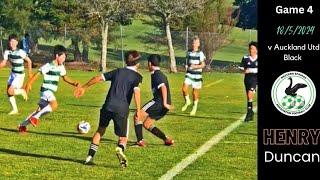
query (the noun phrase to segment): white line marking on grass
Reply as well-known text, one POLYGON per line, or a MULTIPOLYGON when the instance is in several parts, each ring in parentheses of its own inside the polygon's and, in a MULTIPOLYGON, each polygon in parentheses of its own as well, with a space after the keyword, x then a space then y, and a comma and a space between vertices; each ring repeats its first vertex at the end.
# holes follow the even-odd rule
POLYGON ((206 142, 199 148, 195 152, 184 159, 179 163, 171 169, 165 174, 160 177, 159 179, 162 180, 170 180, 185 169, 185 168, 191 164, 197 159, 203 155, 208 151, 209 151, 211 147, 217 144, 225 137, 243 123, 243 119, 245 118, 246 114, 242 115, 237 121, 234 122, 224 129, 217 134, 212 137, 211 139, 206 142))
POLYGON ((208 84, 204 87, 206 88, 211 86, 214 85, 221 83, 224 79, 219 79, 221 80, 218 80, 214 82, 208 84))
POLYGON ((228 144, 257 144, 257 142, 251 141, 253 142, 247 141, 239 141, 241 142, 233 141, 225 141, 221 143, 228 144))

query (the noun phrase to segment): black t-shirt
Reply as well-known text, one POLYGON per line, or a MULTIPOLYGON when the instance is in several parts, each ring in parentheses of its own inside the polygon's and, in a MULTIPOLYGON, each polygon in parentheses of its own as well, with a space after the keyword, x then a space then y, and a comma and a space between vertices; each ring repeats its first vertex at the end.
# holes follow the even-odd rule
POLYGON ((142 81, 142 76, 137 72, 128 68, 120 68, 110 72, 104 73, 103 76, 105 81, 111 81, 111 86, 108 92, 108 94, 106 98, 105 103, 103 106, 107 110, 113 112, 119 113, 123 113, 127 114, 129 111, 129 107, 132 97, 134 90, 134 88, 139 87, 139 85, 142 81))
POLYGON ((156 70, 151 76, 151 81, 153 96, 154 96, 153 100, 158 103, 163 103, 161 88, 162 85, 165 85, 167 89, 167 104, 171 104, 171 100, 170 89, 169 84, 167 78, 160 70, 156 70))
POLYGON ((240 67, 244 68, 244 70, 249 69, 253 71, 250 73, 245 74, 246 77, 257 77, 258 65, 258 58, 254 60, 249 56, 244 56, 241 62, 240 67))

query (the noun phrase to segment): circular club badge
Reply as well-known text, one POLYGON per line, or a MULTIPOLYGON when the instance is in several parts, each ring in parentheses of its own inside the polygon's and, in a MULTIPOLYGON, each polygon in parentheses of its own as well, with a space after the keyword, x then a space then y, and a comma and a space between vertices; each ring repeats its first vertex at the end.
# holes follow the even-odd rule
POLYGON ((313 82, 308 76, 303 73, 296 71, 291 71, 283 74, 278 77, 272 86, 271 95, 274 106, 282 113, 288 116, 299 116, 305 113, 310 110, 314 103, 316 98, 316 89, 313 82))

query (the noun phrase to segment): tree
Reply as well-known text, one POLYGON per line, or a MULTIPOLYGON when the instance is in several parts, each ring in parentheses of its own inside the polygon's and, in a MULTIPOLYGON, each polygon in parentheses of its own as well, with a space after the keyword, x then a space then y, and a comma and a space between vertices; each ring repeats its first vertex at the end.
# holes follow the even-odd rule
POLYGON ((23 35, 30 27, 29 18, 31 14, 31 9, 33 5, 33 0, 18 0, 14 1, 10 0, 1 0, 0 3, 0 17, 1 21, 0 22, 0 26, 4 28, 6 30, 7 34, 11 33, 15 33, 19 35, 23 35))
POLYGON ((109 26, 112 25, 119 15, 121 4, 126 2, 123 0, 84 0, 85 3, 87 7, 87 15, 94 20, 98 21, 99 22, 102 41, 102 46, 100 64, 100 70, 103 72, 107 71, 106 70, 107 53, 108 37, 109 26))
POLYGON ((193 31, 197 32, 201 40, 203 49, 206 57, 206 69, 209 70, 211 69, 211 65, 213 61, 213 56, 216 51, 221 47, 226 44, 228 37, 235 23, 237 18, 232 18, 233 8, 224 0, 210 0, 205 5, 206 8, 192 14, 186 19, 186 25, 190 27, 193 31))
POLYGON ((256 29, 257 27, 257 0, 235 0, 234 4, 238 6, 239 6, 238 11, 239 14, 240 12, 239 20, 236 26, 245 29, 256 29))
POLYGON ((206 0, 148 0, 148 3, 151 9, 151 10, 155 12, 155 15, 159 16, 162 20, 163 24, 164 25, 166 34, 169 53, 170 61, 170 68, 171 72, 177 72, 176 62, 172 42, 172 40, 170 28, 170 23, 173 17, 174 18, 182 18, 197 10, 202 8, 205 1, 206 0))

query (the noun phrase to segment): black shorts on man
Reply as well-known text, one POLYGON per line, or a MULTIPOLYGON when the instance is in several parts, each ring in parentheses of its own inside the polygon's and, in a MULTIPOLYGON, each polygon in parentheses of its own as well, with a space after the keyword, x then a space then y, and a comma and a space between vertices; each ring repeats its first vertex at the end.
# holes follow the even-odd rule
POLYGON ((123 137, 127 137, 127 132, 128 128, 127 126, 128 122, 129 107, 132 97, 135 88, 139 88, 139 85, 142 81, 142 76, 131 67, 127 67, 125 68, 121 68, 102 74, 103 79, 106 81, 111 81, 111 86, 109 90, 104 104, 100 112, 100 121, 99 126, 106 127, 108 126, 111 119, 114 121, 115 127, 115 132, 118 136, 123 137))

